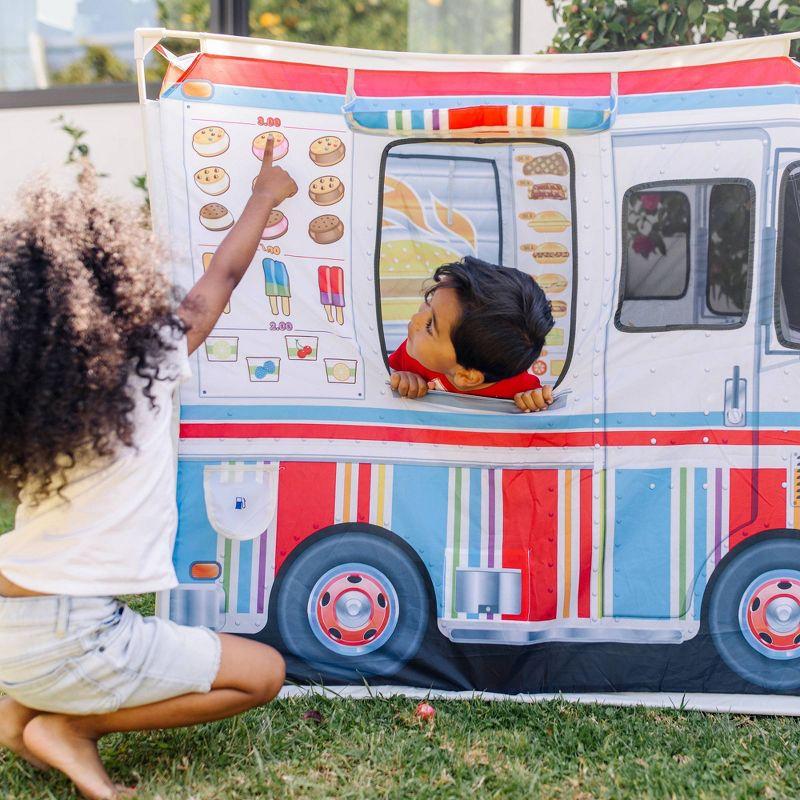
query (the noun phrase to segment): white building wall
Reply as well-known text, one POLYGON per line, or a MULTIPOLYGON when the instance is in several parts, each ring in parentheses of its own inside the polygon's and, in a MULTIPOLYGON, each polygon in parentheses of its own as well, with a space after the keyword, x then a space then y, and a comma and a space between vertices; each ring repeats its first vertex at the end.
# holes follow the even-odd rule
POLYGON ((0 184, 0 216, 12 212, 17 191, 36 174, 43 174, 60 186, 69 185, 74 179, 77 167, 64 164, 71 142, 70 137, 59 129, 60 123, 54 121, 62 112, 67 121, 87 131, 84 141, 89 145, 91 158, 100 172, 108 173, 108 177, 101 179, 101 187, 110 194, 138 203, 143 200, 143 193, 132 186, 130 179, 145 172, 144 142, 140 106, 136 103, 121 103, 78 106, 7 109, 0 110, 0 126, 4 144, 0 162, 4 179, 0 184))
POLYGON ((544 0, 521 0, 520 28, 520 51, 524 54, 531 54, 546 51, 551 44, 558 25, 553 19, 552 8, 546 4, 544 0))

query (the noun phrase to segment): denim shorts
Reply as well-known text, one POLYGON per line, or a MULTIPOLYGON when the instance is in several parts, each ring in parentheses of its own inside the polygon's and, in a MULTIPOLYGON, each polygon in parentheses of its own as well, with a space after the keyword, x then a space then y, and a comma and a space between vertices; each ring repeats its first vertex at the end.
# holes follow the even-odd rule
POLYGON ((0 689, 23 705, 37 710, 77 715, 107 713, 122 708, 145 705, 193 692, 208 693, 219 669, 221 646, 219 636, 207 628, 182 626, 158 617, 143 617, 118 600, 108 597, 35 596, 14 598, 0 597, 0 689))

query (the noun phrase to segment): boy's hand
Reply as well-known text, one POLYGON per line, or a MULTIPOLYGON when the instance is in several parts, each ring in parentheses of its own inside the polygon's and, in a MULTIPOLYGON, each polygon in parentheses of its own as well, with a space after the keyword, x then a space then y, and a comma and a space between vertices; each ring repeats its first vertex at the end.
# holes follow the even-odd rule
POLYGON ((412 399, 420 398, 426 395, 428 391, 428 384, 426 380, 415 373, 406 371, 399 371, 392 374, 390 379, 390 383, 393 390, 397 391, 400 396, 412 399))
POLYGON ((514 397, 514 401, 517 407, 524 412, 536 412, 546 409, 553 401, 552 386, 545 386, 540 388, 530 390, 518 393, 514 397))
POLYGON ((273 166, 272 162, 274 143, 273 138, 269 135, 265 148, 261 167, 253 187, 253 196, 266 196, 273 208, 280 204, 283 200, 296 194, 298 188, 295 182, 283 168, 273 166))

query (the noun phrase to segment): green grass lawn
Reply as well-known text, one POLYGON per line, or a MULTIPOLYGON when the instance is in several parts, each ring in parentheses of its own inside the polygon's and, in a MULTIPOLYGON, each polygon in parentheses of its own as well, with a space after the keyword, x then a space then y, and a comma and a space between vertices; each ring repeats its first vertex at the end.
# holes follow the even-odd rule
MULTIPOLYGON (((619 709, 552 702, 531 705, 474 701, 433 701, 438 713, 433 724, 418 722, 413 713, 417 701, 404 699, 330 700, 309 697, 282 701, 232 720, 191 729, 107 737, 100 747, 114 779, 139 786, 141 800, 355 799, 462 798, 615 798, 800 798, 800 738, 796 720, 639 709, 619 709), (322 722, 304 719, 306 710, 320 711, 322 722)), ((55 775, 42 775, 8 754, 0 752, 0 796, 5 800, 58 800, 75 797, 67 781, 55 775)), ((10 526, 10 510, 0 507, 0 531, 10 526)), ((142 611, 153 609, 150 595, 134 602, 142 611)))

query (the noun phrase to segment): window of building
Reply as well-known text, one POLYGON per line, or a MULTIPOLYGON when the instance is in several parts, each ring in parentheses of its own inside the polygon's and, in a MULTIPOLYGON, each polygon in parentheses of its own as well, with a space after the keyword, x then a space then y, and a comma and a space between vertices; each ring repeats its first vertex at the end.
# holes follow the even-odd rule
POLYGON ((782 184, 779 221, 779 231, 775 302, 775 323, 780 342, 785 346, 800 349, 800 162, 796 162, 788 167, 784 175, 782 184))
POLYGON ((616 315, 617 328, 628 331, 646 331, 689 328, 734 327, 743 324, 747 313, 752 273, 752 237, 754 188, 749 181, 728 179, 720 181, 675 181, 634 187, 624 194, 622 213, 622 271, 619 306, 616 315))

